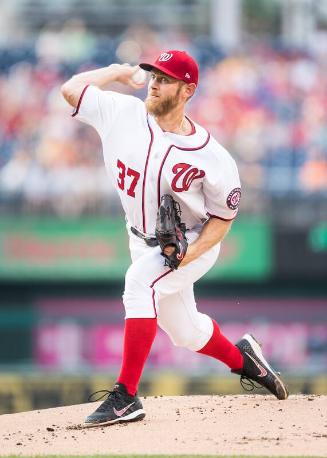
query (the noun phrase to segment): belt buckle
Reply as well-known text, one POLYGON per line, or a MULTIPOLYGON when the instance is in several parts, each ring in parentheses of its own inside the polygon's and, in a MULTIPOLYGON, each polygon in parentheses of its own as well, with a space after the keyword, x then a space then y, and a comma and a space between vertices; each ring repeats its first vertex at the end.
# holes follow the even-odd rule
POLYGON ((146 238, 142 239, 144 240, 147 245, 147 246, 152 247, 158 246, 158 242, 156 238, 146 238))
POLYGON ((135 235, 140 238, 145 242, 147 246, 152 247, 158 246, 158 242, 156 238, 147 237, 139 231, 134 227, 132 225, 131 230, 131 232, 135 235))

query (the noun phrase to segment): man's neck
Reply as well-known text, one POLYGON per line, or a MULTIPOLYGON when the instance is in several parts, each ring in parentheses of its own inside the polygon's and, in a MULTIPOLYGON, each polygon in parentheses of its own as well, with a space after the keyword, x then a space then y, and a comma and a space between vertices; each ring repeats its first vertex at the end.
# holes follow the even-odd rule
POLYGON ((168 132, 174 133, 180 135, 188 135, 192 133, 192 126, 188 119, 185 116, 184 112, 172 112, 164 116, 156 117, 155 118, 158 124, 163 131, 168 132))

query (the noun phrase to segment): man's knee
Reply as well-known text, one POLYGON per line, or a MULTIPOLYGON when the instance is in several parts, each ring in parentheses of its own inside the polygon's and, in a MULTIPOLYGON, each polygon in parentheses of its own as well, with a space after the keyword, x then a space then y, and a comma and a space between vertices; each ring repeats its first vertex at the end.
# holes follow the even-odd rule
POLYGON ((193 349, 193 344, 194 336, 192 333, 188 332, 181 332, 179 329, 179 332, 173 334, 175 335, 170 335, 170 337, 172 341, 175 346, 189 349, 193 349))
POLYGON ((198 345, 197 339, 197 332, 195 328, 191 325, 185 326, 181 323, 171 322, 164 322, 159 315, 158 323, 161 328, 166 332, 169 337, 171 341, 175 346, 180 347, 186 348, 192 350, 198 345))
POLYGON ((187 319, 184 323, 168 322, 162 323, 159 318, 159 324, 169 336, 172 342, 176 346, 186 348, 192 351, 197 351, 204 347, 212 335, 213 330, 213 326, 211 318, 204 314, 197 312, 196 316, 193 316, 192 320, 187 319))

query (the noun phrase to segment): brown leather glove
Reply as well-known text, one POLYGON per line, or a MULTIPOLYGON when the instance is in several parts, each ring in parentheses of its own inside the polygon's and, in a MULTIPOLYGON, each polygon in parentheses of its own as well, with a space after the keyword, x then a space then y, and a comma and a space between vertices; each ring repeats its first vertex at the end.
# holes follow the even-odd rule
POLYGON ((155 235, 161 248, 161 253, 165 258, 166 265, 168 265, 172 270, 177 269, 186 254, 188 243, 185 235, 186 229, 185 224, 181 222, 181 217, 180 219, 181 212, 179 204, 175 201, 171 195, 166 194, 161 197, 160 206, 157 215, 155 235), (163 250, 169 246, 176 248, 171 255, 166 255, 163 250))

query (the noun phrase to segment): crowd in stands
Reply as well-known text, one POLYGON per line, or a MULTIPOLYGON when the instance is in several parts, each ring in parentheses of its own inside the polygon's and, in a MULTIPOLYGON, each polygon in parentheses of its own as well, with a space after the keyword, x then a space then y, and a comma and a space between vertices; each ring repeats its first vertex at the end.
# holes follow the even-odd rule
MULTIPOLYGON (((0 51, 0 211, 48 213, 63 216, 74 216, 119 211, 118 198, 104 170, 100 142, 95 131, 70 118, 70 110, 60 95, 60 85, 74 73, 116 62, 138 63, 142 59, 153 59, 162 49, 163 41, 158 32, 142 27, 132 27, 116 38, 96 37, 79 20, 61 25, 49 25, 32 41, 23 46, 1 46, 0 51)), ((197 58, 201 67, 200 85, 189 106, 189 116, 206 127, 232 154, 238 163, 245 196, 244 211, 260 211, 260 201, 273 197, 313 195, 327 195, 327 56, 278 49, 257 43, 232 55, 225 55, 206 38, 191 40, 185 35, 176 31, 165 37, 164 47, 186 49, 197 58)), ((136 95, 142 98, 146 95, 143 89, 136 95)))

